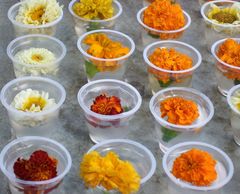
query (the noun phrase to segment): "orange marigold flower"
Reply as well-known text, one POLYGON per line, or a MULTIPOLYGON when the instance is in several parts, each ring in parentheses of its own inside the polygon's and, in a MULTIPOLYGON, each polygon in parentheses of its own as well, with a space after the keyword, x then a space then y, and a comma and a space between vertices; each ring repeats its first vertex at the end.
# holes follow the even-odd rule
POLYGON ((172 172, 175 177, 187 182, 188 182, 194 185, 201 186, 208 186, 212 184, 216 179, 217 177, 217 173, 215 168, 216 164, 216 160, 214 159, 212 155, 205 151, 197 149, 194 148, 182 154, 178 157, 176 159, 173 164, 172 172))
POLYGON ((185 99, 181 97, 171 97, 162 101, 160 104, 161 117, 163 118, 167 117, 167 121, 174 124, 179 125, 189 125, 196 121, 199 116, 199 112, 197 104, 194 101, 185 99))
POLYGON ((105 115, 114 115, 119 114, 123 112, 123 109, 121 105, 121 101, 118 97, 114 96, 109 96, 109 97, 104 94, 97 96, 94 101, 92 105, 91 104, 91 109, 93 112, 105 115))
POLYGON ((51 179, 57 176, 57 161, 55 158, 49 157, 48 153, 44 151, 40 150, 33 152, 28 160, 22 158, 18 158, 13 167, 15 175, 20 179, 28 181, 42 181, 51 179))

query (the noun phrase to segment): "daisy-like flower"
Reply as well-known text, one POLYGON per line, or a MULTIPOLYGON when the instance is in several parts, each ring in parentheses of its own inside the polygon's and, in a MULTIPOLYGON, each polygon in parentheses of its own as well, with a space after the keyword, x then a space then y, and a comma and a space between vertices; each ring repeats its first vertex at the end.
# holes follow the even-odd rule
POLYGON ((37 25, 35 26, 41 25, 52 22, 59 18, 61 15, 63 6, 60 6, 58 2, 55 0, 24 0, 22 4, 19 9, 18 13, 15 19, 19 22, 24 24, 37 25))
POLYGON ((38 90, 33 90, 29 88, 30 89, 23 90, 16 95, 13 100, 11 104, 12 107, 18 110, 26 112, 39 112, 50 109, 51 108, 56 105, 55 100, 50 98, 48 93, 43 91, 42 92, 36 91, 38 90))
POLYGON ((231 103, 236 107, 239 112, 240 110, 240 91, 236 91, 234 96, 231 97, 231 103))

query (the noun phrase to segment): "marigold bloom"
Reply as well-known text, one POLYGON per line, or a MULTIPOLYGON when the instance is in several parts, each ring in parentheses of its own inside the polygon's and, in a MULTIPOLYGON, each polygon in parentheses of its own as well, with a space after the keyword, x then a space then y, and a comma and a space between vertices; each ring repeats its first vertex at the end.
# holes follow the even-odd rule
POLYGON ((189 125, 196 121, 199 116, 199 112, 197 104, 194 101, 182 98, 183 97, 169 97, 161 102, 160 105, 161 117, 164 118, 166 117, 167 121, 173 124, 180 125, 189 125))
POLYGON ((194 184, 192 185, 201 186, 208 186, 212 184, 217 178, 217 173, 215 168, 216 164, 216 160, 208 152, 194 148, 182 154, 178 157, 175 160, 173 164, 172 172, 175 177, 187 182, 194 184))

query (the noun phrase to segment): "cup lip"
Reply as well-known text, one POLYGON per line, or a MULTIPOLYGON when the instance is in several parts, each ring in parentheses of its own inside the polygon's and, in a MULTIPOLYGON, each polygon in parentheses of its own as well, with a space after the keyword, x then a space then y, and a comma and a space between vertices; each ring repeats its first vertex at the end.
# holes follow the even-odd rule
MULTIPOLYGON (((36 66, 37 65, 21 63, 17 60, 15 58, 12 54, 11 51, 12 46, 18 41, 21 40, 29 38, 42 38, 49 39, 56 42, 58 44, 59 44, 62 49, 62 53, 61 53, 60 57, 59 57, 52 63, 59 63, 65 56, 67 51, 66 47, 63 42, 58 39, 57 38, 42 34, 28 34, 30 35, 26 35, 18 37, 12 40, 7 47, 7 54, 8 56, 14 63, 23 64, 26 66, 36 67, 36 66)), ((47 64, 39 64, 37 67, 46 67, 49 65, 47 64)))
POLYGON ((164 155, 162 161, 162 165, 165 172, 170 179, 177 185, 181 186, 181 187, 193 190, 204 191, 215 190, 220 188, 227 184, 231 179, 233 175, 234 171, 234 167, 232 161, 226 153, 220 149, 212 145, 206 143, 194 141, 187 141, 189 142, 180 143, 175 145, 168 149, 168 150, 164 155), (179 181, 169 170, 167 166, 167 159, 168 157, 171 153, 172 152, 177 149, 186 146, 190 146, 188 145, 199 146, 197 145, 202 146, 210 148, 213 150, 217 151, 218 153, 222 155, 227 162, 229 167, 229 173, 224 181, 223 181, 218 185, 211 186, 207 187, 199 187, 190 185, 182 181, 179 181))
POLYGON ((122 60, 128 58, 130 56, 131 56, 135 49, 135 44, 133 40, 127 35, 121 32, 113 30, 105 29, 101 29, 99 30, 95 30, 85 33, 81 36, 79 38, 77 42, 77 46, 80 52, 86 57, 100 61, 110 62, 122 60), (113 33, 123 37, 129 41, 131 45, 131 49, 130 49, 129 53, 121 57, 110 59, 98 58, 100 57, 95 57, 91 55, 86 52, 85 51, 82 47, 82 42, 84 41, 85 37, 91 34, 95 34, 93 33, 113 33))
POLYGON ((195 129, 196 128, 200 128, 207 124, 212 118, 214 114, 214 107, 210 99, 204 94, 195 89, 191 88, 179 87, 172 87, 168 88, 161 90, 154 95, 151 99, 149 105, 150 110, 156 121, 161 125, 168 126, 179 129, 180 131, 184 130, 191 131, 195 129), (161 94, 168 91, 183 91, 190 92, 200 97, 207 103, 210 108, 210 112, 207 118, 202 122, 197 124, 187 125, 178 125, 170 123, 162 118, 161 117, 161 116, 157 114, 154 110, 154 100, 161 94), (192 130, 190 129, 193 128, 192 130))
POLYGON ((240 38, 224 38, 226 39, 221 39, 217 41, 213 44, 211 48, 211 52, 214 57, 217 61, 223 65, 228 67, 232 69, 240 70, 240 67, 234 66, 227 63, 226 63, 219 58, 216 54, 216 47, 220 44, 227 40, 228 39, 232 39, 236 41, 240 42, 240 38))
POLYGON ((88 153, 95 150, 100 147, 106 144, 117 143, 123 143, 133 145, 136 147, 140 148, 140 149, 145 151, 150 159, 151 161, 151 168, 147 175, 143 178, 141 180, 141 184, 143 184, 149 180, 155 172, 156 168, 156 160, 154 156, 150 150, 142 144, 132 140, 128 139, 112 139, 110 140, 106 140, 101 142, 97 144, 96 144, 89 149, 87 153, 88 153))
POLYGON ((70 14, 76 18, 86 22, 98 22, 98 23, 111 21, 116 19, 122 14, 123 10, 122 6, 117 0, 113 0, 113 4, 114 2, 117 6, 119 10, 117 14, 110 18, 102 20, 92 20, 83 18, 74 13, 74 11, 72 9, 73 5, 77 2, 75 1, 80 1, 78 0, 73 0, 69 3, 68 7, 68 11, 69 9, 70 14))
POLYGON ((61 180, 69 171, 71 167, 72 163, 72 159, 70 154, 69 152, 63 145, 52 139, 38 136, 24 136, 26 137, 21 137, 14 140, 7 144, 3 149, 0 154, 0 167, 2 171, 8 178, 9 179, 15 182, 22 184, 26 184, 35 186, 40 185, 46 184, 50 184, 57 181, 61 180), (30 140, 41 140, 45 142, 49 142, 56 145, 57 146, 66 154, 67 158, 67 165, 65 168, 63 172, 56 177, 48 180, 42 181, 27 181, 17 178, 10 173, 8 171, 3 165, 3 158, 7 151, 13 146, 17 144, 25 141, 29 141, 30 140))
POLYGON ((235 25, 231 24, 222 24, 216 23, 212 20, 209 19, 205 14, 205 12, 204 12, 208 5, 209 6, 210 4, 219 3, 224 3, 222 2, 231 3, 237 3, 237 1, 227 0, 215 0, 213 1, 208 2, 204 3, 201 7, 201 11, 200 9, 201 14, 204 19, 205 20, 214 25, 221 27, 239 27, 240 25, 240 24, 235 25))
POLYGON ((45 77, 31 76, 24 76, 26 77, 22 77, 14 79, 8 82, 2 89, 0 94, 0 98, 3 105, 7 110, 12 112, 16 114, 19 114, 24 115, 29 117, 42 116, 49 114, 59 109, 64 102, 66 97, 66 92, 63 86, 59 83, 58 82, 51 79, 45 77), (53 107, 47 110, 44 110, 40 112, 26 112, 20 111, 14 108, 6 102, 4 95, 6 91, 9 87, 13 85, 21 82, 22 81, 43 81, 55 86, 56 87, 61 91, 62 95, 58 103, 53 107))
POLYGON ((8 19, 12 22, 11 23, 17 26, 31 29, 44 28, 50 27, 58 23, 62 20, 63 16, 63 11, 61 8, 61 15, 55 20, 51 22, 44 24, 36 26, 37 25, 25 24, 21 23, 16 21, 12 16, 12 14, 11 16, 13 10, 18 6, 19 6, 25 2, 23 1, 21 2, 19 2, 15 4, 10 7, 7 14, 8 15, 8 19))
POLYGON ((148 6, 147 6, 145 7, 144 7, 138 11, 137 16, 138 23, 145 28, 146 28, 151 31, 161 33, 175 33, 183 31, 187 29, 191 24, 191 18, 190 16, 186 11, 182 10, 184 14, 187 19, 187 22, 183 27, 176 30, 158 30, 148 26, 145 24, 144 23, 141 19, 141 15, 146 8, 147 10, 148 6))
POLYGON ((132 115, 139 110, 140 107, 142 103, 142 98, 140 94, 135 87, 125 82, 119 80, 109 79, 102 79, 100 80, 92 81, 88 83, 81 87, 77 95, 78 101, 80 106, 84 111, 87 114, 100 119, 108 121, 111 120, 120 119, 128 117, 132 115), (137 97, 138 100, 135 106, 130 110, 126 112, 121 113, 116 115, 104 115, 91 111, 89 107, 87 107, 83 101, 83 99, 81 96, 84 91, 90 86, 94 85, 95 84, 104 83, 107 82, 115 83, 117 84, 126 86, 134 92, 137 97))
POLYGON ((150 44, 144 49, 143 53, 143 57, 146 63, 151 67, 159 71, 165 72, 168 73, 176 73, 174 74, 186 73, 190 72, 196 69, 200 66, 202 61, 202 57, 200 53, 197 49, 190 45, 186 43, 180 41, 170 40, 165 40, 163 41, 158 41, 150 44), (190 49, 197 55, 198 59, 195 65, 194 65, 190 68, 189 69, 176 71, 168 70, 158 67, 149 61, 147 54, 150 48, 151 49, 153 46, 162 44, 166 43, 169 43, 173 45, 172 49, 173 47, 174 49, 174 45, 181 45, 190 49))
POLYGON ((229 107, 230 105, 231 110, 235 112, 236 114, 240 115, 240 113, 235 106, 234 107, 231 101, 231 97, 232 97, 234 92, 238 90, 240 90, 240 85, 236 85, 232 87, 229 91, 227 95, 227 100, 229 107))

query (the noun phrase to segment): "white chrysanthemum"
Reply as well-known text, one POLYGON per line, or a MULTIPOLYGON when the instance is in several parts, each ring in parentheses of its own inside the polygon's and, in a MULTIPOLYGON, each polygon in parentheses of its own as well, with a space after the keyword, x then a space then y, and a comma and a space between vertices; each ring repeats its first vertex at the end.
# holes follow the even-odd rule
POLYGON ((231 102, 240 112, 240 91, 236 91, 234 96, 231 97, 231 102))
POLYGON ((55 20, 61 16, 63 6, 60 6, 58 2, 55 0, 24 0, 22 4, 19 9, 18 13, 15 19, 19 22, 25 24, 37 25, 41 25, 55 21, 55 20))
POLYGON ((47 110, 51 108, 56 105, 55 100, 56 99, 50 99, 48 93, 43 91, 40 92, 36 90, 33 90, 29 88, 30 89, 23 90, 17 94, 14 98, 12 104, 11 102, 11 106, 18 110, 20 110, 26 112, 40 112, 44 110, 47 110))

